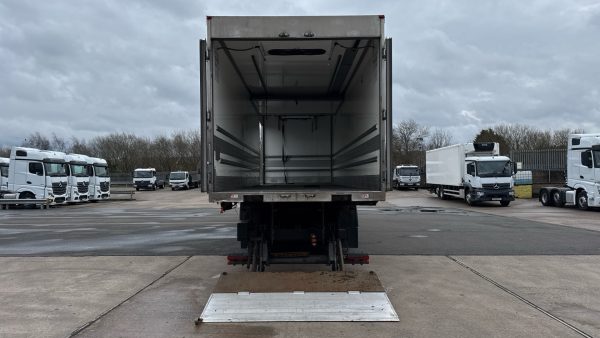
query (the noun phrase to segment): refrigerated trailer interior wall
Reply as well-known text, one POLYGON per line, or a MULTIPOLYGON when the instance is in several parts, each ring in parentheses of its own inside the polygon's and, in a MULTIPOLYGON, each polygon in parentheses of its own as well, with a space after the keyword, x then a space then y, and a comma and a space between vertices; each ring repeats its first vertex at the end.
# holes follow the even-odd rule
POLYGON ((244 188, 277 186, 326 185, 349 189, 381 190, 381 155, 382 143, 380 125, 382 98, 380 39, 372 38, 352 38, 354 39, 288 40, 214 39, 211 42, 212 70, 212 91, 207 92, 212 105, 209 118, 214 118, 213 129, 214 154, 213 191, 228 191, 244 188))

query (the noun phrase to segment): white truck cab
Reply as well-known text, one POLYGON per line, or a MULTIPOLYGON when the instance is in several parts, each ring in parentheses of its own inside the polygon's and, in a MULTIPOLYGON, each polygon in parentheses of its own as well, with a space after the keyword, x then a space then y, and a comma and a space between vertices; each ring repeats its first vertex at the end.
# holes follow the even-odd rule
POLYGON ((426 153, 427 181, 431 191, 437 194, 442 199, 449 197, 463 198, 467 204, 471 205, 486 201, 498 201, 503 206, 508 206, 514 199, 514 191, 513 166, 509 157, 499 155, 499 144, 491 142, 485 143, 473 143, 459 144, 427 151, 426 153))
POLYGON ((8 178, 8 191, 17 194, 18 198, 23 199, 51 199, 53 204, 64 204, 67 200, 67 191, 68 187, 67 170, 68 166, 65 160, 65 154, 61 152, 50 151, 21 147, 13 147, 11 151, 8 178))
POLYGON ((88 200, 94 202, 100 200, 106 199, 110 198, 110 180, 108 164, 106 160, 99 158, 85 156, 86 161, 90 167, 90 174, 89 193, 88 200))
POLYGON ((148 189, 155 190, 158 188, 164 188, 164 180, 158 179, 157 177, 156 168, 136 168, 133 173, 133 185, 138 192, 141 189, 148 189))
POLYGON ((397 165, 394 171, 393 180, 393 186, 395 189, 408 188, 413 188, 417 191, 419 189, 421 180, 419 167, 415 165, 397 165))
POLYGON ((8 175, 10 159, 8 158, 0 157, 0 197, 3 193, 8 192, 8 175))
POLYGON ((567 153, 567 177, 566 186, 562 187, 541 187, 539 194, 539 200, 545 206, 556 206, 561 207, 565 205, 572 205, 576 206, 580 209, 584 209, 600 207, 600 134, 571 134, 569 138, 567 153))
POLYGON ((68 166, 67 175, 68 173, 68 189, 67 202, 72 203, 82 202, 88 200, 88 196, 90 181, 91 166, 87 163, 87 156, 76 154, 69 154, 65 156, 65 160, 68 166))
POLYGON ((169 184, 172 190, 180 189, 184 189, 186 190, 192 188, 198 188, 200 183, 199 178, 197 174, 193 174, 187 171, 174 171, 169 174, 169 184))

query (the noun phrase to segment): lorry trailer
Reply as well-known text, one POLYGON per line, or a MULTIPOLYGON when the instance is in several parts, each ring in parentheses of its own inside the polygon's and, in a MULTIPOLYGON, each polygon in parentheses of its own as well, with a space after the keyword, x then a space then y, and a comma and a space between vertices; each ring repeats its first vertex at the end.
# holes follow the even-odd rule
POLYGON ((553 206, 562 207, 566 205, 573 206, 583 210, 594 207, 600 207, 600 134, 569 134, 567 153, 567 176, 566 185, 562 187, 550 186, 542 187, 539 192, 539 199, 543 206, 553 206))
POLYGON ((459 144, 427 151, 426 156, 426 181, 430 191, 442 199, 453 197, 464 199, 469 206, 485 201, 499 201, 502 206, 508 206, 514 199, 513 165, 508 157, 499 155, 499 143, 487 142, 489 143, 473 143, 459 144))
POLYGON ((342 270, 344 263, 368 263, 368 255, 353 251, 359 247, 357 205, 372 205, 384 200, 392 185, 390 157, 392 107, 391 92, 392 49, 391 40, 384 37, 384 16, 234 17, 207 17, 207 39, 200 41, 202 169, 201 185, 211 201, 220 203, 223 211, 239 205, 239 222, 237 226, 237 238, 244 253, 227 257, 230 264, 244 264, 254 271, 262 271, 271 263, 322 263, 331 266, 331 270, 342 270))

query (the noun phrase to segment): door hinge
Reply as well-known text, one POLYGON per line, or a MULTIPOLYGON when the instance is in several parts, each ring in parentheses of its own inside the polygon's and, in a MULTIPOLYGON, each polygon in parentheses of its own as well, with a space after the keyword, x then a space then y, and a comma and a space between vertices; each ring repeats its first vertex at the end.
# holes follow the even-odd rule
POLYGON ((382 58, 383 60, 387 60, 387 50, 384 46, 384 48, 382 48, 382 58))
POLYGON ((211 121, 211 112, 212 111, 208 110, 206 112, 206 119, 207 121, 211 121))
POLYGON ((387 111, 386 109, 382 109, 382 120, 386 120, 387 118, 387 111))

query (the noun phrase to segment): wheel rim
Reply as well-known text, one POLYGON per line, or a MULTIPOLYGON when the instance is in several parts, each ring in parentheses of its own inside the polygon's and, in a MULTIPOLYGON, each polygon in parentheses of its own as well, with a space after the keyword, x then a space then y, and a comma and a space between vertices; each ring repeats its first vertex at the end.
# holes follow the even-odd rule
POLYGON ((587 206, 587 196, 584 194, 580 194, 579 199, 578 197, 579 207, 582 208, 586 208, 587 206))
POLYGON ((541 196, 541 199, 543 204, 547 204, 548 200, 548 194, 547 192, 543 192, 541 196))

